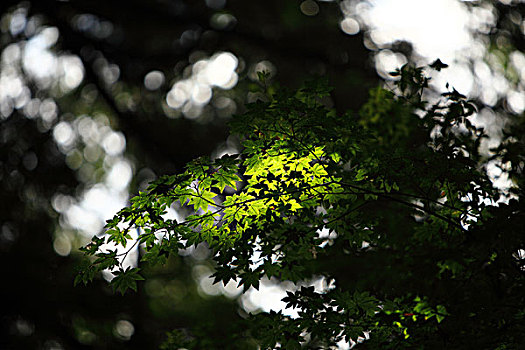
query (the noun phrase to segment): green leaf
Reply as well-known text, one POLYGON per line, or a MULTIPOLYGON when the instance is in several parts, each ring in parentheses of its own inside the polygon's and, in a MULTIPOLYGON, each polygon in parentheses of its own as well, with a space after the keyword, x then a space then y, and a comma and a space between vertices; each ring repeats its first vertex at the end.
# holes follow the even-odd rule
POLYGON ((230 280, 234 280, 235 281, 237 280, 237 276, 234 270, 231 269, 227 267, 218 267, 215 273, 210 277, 214 277, 213 285, 214 284, 215 284, 222 281, 225 286, 230 280))
POLYGON ((123 230, 121 230, 118 228, 112 228, 114 229, 107 230, 106 233, 108 236, 109 234, 108 243, 113 241, 114 242, 118 245, 119 244, 123 246, 125 248, 127 244, 127 240, 132 238, 127 229, 123 230))
POLYGON ((215 193, 208 191, 203 191, 199 194, 194 194, 194 195, 190 197, 189 205, 193 205, 194 206, 194 210, 197 211, 201 208, 204 212, 208 212, 208 207, 210 204, 214 204, 213 199, 216 195, 215 193))
POLYGON ((317 163, 313 165, 313 166, 311 169, 312 174, 317 177, 322 177, 327 175, 327 173, 323 166, 321 164, 317 163))
POLYGON ((266 83, 267 80, 270 76, 270 72, 265 70, 263 71, 257 71, 257 76, 260 82, 262 83, 266 83))
POLYGON ((228 186, 235 190, 236 190, 236 182, 241 180, 236 173, 228 173, 224 171, 218 171, 214 177, 215 181, 216 179, 216 184, 212 185, 217 188, 221 193, 223 192, 225 187, 228 186))
POLYGON ((293 212, 296 212, 297 210, 302 208, 302 207, 296 200, 292 199, 288 202, 291 206, 290 210, 293 212))
POLYGON ((110 269, 118 265, 119 265, 119 261, 117 257, 117 252, 118 251, 114 250, 113 251, 101 252, 96 254, 97 258, 93 263, 96 267, 98 271, 101 271, 106 269, 110 269))
POLYGON ((97 271, 96 267, 90 264, 89 260, 86 259, 82 261, 77 270, 77 274, 75 277, 74 282, 74 286, 76 286, 81 283, 85 285, 93 280, 94 277, 97 271))
POLYGON ((436 308, 436 319, 438 323, 441 323, 445 318, 445 316, 449 315, 449 314, 446 309, 445 306, 441 305, 437 305, 436 308))
POLYGON ((101 237, 94 236, 89 244, 84 247, 79 248, 79 250, 83 252, 87 255, 94 255, 99 249, 101 245, 105 243, 105 238, 101 237))
POLYGON ((145 279, 139 274, 140 268, 135 268, 129 267, 124 270, 120 269, 112 273, 116 276, 109 282, 113 288, 113 290, 124 294, 128 289, 132 289, 133 291, 137 291, 137 285, 136 281, 143 280, 145 279))
POLYGON ((240 274, 239 276, 241 279, 238 285, 238 287, 243 286, 243 293, 245 293, 249 288, 253 286, 257 291, 259 287, 259 283, 261 275, 259 272, 249 270, 249 271, 240 274))

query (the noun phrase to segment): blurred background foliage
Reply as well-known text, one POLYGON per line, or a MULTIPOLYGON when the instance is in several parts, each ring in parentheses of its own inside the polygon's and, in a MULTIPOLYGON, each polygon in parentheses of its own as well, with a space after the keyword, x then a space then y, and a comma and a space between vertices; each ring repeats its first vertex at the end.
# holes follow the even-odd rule
MULTIPOLYGON (((395 1, 277 1, 205 0, 105 1, 59 0, 3 1, 0 5, 0 263, 2 267, 0 342, 1 349, 155 349, 165 338, 166 331, 199 325, 223 338, 235 321, 261 306, 256 297, 241 297, 235 288, 212 287, 207 277, 211 271, 205 246, 170 261, 165 268, 148 271, 149 280, 141 284, 137 293, 115 297, 102 278, 90 286, 72 288, 78 259, 77 248, 101 230, 105 220, 126 204, 127 199, 161 174, 174 173, 195 156, 206 154, 219 155, 237 150, 236 139, 227 136, 226 124, 232 114, 243 112, 244 105, 257 99, 256 71, 267 70, 273 82, 294 88, 310 77, 324 76, 335 89, 327 103, 339 112, 358 109, 368 97, 368 89, 382 82, 388 86, 393 78, 387 73, 406 63, 426 64, 439 57, 451 67, 433 86, 439 93, 449 80, 461 92, 476 100, 480 108, 473 122, 485 126, 490 136, 483 149, 497 146, 507 125, 523 122, 525 103, 525 3, 521 1, 441 1, 460 26, 454 27, 421 1, 402 1, 407 17, 388 11, 395 1), (423 29, 404 32, 397 29, 410 17, 423 29)), ((488 169, 496 182, 504 183, 497 165, 488 169)))

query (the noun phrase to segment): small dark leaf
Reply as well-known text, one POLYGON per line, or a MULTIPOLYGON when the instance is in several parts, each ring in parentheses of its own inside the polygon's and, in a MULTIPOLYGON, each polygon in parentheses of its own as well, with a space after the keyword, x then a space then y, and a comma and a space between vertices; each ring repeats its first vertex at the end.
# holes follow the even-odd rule
POLYGON ((463 100, 467 97, 466 96, 460 93, 459 93, 454 87, 452 92, 447 92, 442 94, 442 96, 446 97, 453 101, 458 101, 463 100))
POLYGON ((438 59, 431 64, 428 66, 438 71, 442 71, 440 70, 448 67, 448 65, 440 61, 442 60, 438 59))
POLYGON ((234 270, 231 269, 227 267, 218 267, 217 270, 211 277, 215 277, 214 278, 213 284, 215 284, 222 281, 225 286, 230 280, 234 280, 235 281, 237 280, 237 276, 234 270))
POLYGON ((241 279, 238 285, 240 287, 242 284, 243 288, 243 293, 244 293, 252 286, 256 289, 258 290, 259 286, 260 278, 260 272, 250 271, 240 274, 241 279))

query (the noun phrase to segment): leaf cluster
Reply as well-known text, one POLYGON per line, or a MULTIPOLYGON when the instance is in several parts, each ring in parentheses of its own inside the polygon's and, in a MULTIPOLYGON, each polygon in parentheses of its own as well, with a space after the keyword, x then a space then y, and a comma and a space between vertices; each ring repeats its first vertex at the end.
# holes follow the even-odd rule
MULTIPOLYGON (((399 77, 396 93, 379 87, 371 91, 369 100, 359 112, 338 116, 319 101, 331 91, 324 84, 310 83, 300 90, 272 89, 265 98, 247 106, 247 112, 231 121, 231 130, 241 139, 242 151, 216 159, 203 157, 190 162, 182 173, 159 178, 107 223, 105 237, 95 237, 82 251, 95 259, 78 275, 75 283, 88 282, 97 272, 110 269, 116 277, 110 282, 119 293, 136 287, 136 281, 143 279, 138 268, 123 268, 122 259, 139 244, 143 252, 140 264, 162 264, 169 255, 198 244, 206 244, 211 250, 215 268, 214 283, 236 281, 243 291, 258 287, 263 277, 300 283, 321 275, 334 286, 318 293, 311 287, 302 287, 284 298, 287 308, 298 310, 298 317, 292 318, 280 312, 262 313, 250 318, 249 332, 263 348, 330 347, 342 340, 349 342, 362 341, 381 348, 394 348, 424 343, 434 346, 444 340, 435 334, 446 333, 451 344, 460 344, 457 326, 463 322, 477 323, 477 329, 494 329, 493 320, 468 315, 461 303, 472 297, 473 308, 480 307, 493 296, 490 291, 474 295, 481 284, 490 282, 494 272, 487 274, 486 265, 514 264, 512 289, 523 283, 523 272, 510 257, 524 246, 516 229, 510 230, 511 243, 499 249, 486 229, 502 214, 488 204, 500 196, 483 170, 483 158, 478 151, 484 132, 468 120, 477 107, 454 89, 432 106, 424 100, 429 78, 425 77, 423 68, 405 66, 392 74, 399 77), (165 218, 170 208, 187 208, 192 213, 179 220, 165 218), (108 243, 123 247, 124 253, 101 248, 108 243), (128 233, 136 228, 140 235, 133 241, 128 233)), ((508 310, 507 321, 523 325, 523 315, 508 310)), ((437 60, 429 67, 439 70, 447 66, 437 60)), ((522 211, 516 210, 505 214, 512 220, 522 211)))

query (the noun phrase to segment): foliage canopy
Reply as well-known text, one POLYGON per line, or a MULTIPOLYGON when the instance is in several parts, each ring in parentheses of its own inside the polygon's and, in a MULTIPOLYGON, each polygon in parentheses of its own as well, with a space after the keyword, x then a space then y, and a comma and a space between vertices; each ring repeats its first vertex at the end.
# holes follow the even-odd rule
MULTIPOLYGON (((331 90, 321 83, 309 83, 297 91, 266 87, 264 74, 259 75, 265 99, 248 105, 246 113, 233 118, 231 132, 240 138, 241 152, 214 159, 202 157, 188 163, 183 173, 160 177, 108 222, 105 237, 95 237, 82 251, 93 258, 78 275, 74 283, 87 283, 100 271, 110 269, 115 276, 110 285, 120 292, 136 288, 136 281, 143 279, 139 267, 123 268, 122 259, 138 244, 142 249, 140 265, 165 263, 169 256, 189 247, 204 243, 211 249, 215 266, 214 283, 236 281, 245 293, 250 287, 258 288, 262 277, 298 283, 324 275, 328 287, 321 291, 303 285, 282 300, 299 313, 294 319, 279 312, 252 314, 244 324, 235 325, 229 348, 252 348, 247 339, 255 340, 262 348, 327 348, 342 340, 353 342, 367 337, 362 344, 375 348, 415 347, 420 348, 515 348, 525 335, 523 232, 523 189, 520 177, 523 165, 523 140, 512 130, 489 158, 478 151, 485 134, 467 118, 477 111, 475 105, 456 90, 443 94, 440 101, 431 105, 423 99, 429 82, 422 69, 406 65, 392 74, 399 77, 394 92, 381 88, 371 89, 369 100, 358 113, 337 114, 321 103, 331 90), (488 161, 502 161, 514 187, 504 193, 494 187, 485 171, 488 161), (171 207, 191 209, 191 213, 179 221, 165 217, 171 207), (108 243, 125 248, 122 254, 104 244, 108 243), (132 240, 131 229, 140 228, 138 239, 132 240)), ((197 329, 191 338, 177 331, 171 333, 163 348, 221 348, 197 329)), ((430 68, 439 70, 447 66, 437 60, 430 68)))

